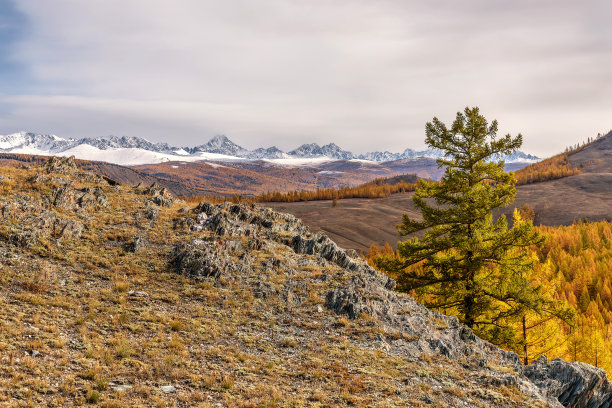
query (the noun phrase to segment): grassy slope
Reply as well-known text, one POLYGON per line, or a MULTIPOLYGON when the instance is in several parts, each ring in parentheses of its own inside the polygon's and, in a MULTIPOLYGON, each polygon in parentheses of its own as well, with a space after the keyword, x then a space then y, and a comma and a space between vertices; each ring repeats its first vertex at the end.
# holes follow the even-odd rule
MULTIPOLYGON (((367 319, 349 320, 319 309, 328 284, 319 279, 323 274, 342 277, 338 267, 302 268, 294 278, 306 282, 305 301, 294 307, 276 298, 254 298, 253 284, 264 272, 269 282, 280 284, 288 279, 284 270, 256 270, 250 277, 223 276, 217 281, 196 281, 174 274, 168 267, 168 255, 174 243, 192 240, 196 235, 185 228, 173 229, 174 219, 194 216, 177 212, 185 205, 177 202, 170 208, 159 207, 159 217, 153 224, 143 217, 147 196, 136 190, 100 184, 111 204, 109 208, 73 210, 50 209, 58 216, 82 221, 87 229, 79 240, 60 239, 55 231, 28 248, 8 244, 14 234, 29 228, 26 211, 0 216, 0 406, 77 406, 89 402, 108 407, 139 406, 235 406, 239 407, 280 406, 429 406, 423 402, 426 397, 436 406, 453 406, 463 400, 474 406, 532 406, 513 386, 485 387, 479 385, 484 379, 472 377, 476 361, 452 361, 440 356, 428 356, 416 361, 399 358, 368 346, 369 341, 378 337, 392 342, 394 337, 367 319), (135 254, 123 249, 136 235, 148 238, 147 247, 135 254), (131 389, 121 392, 113 389, 112 383, 132 385, 131 389), (165 394, 159 386, 175 385, 177 392, 165 394)), ((34 183, 29 180, 41 170, 0 167, 0 202, 36 202, 50 195, 57 183, 52 180, 34 183)), ((260 260, 285 254, 258 252, 260 260)), ((93 183, 76 181, 75 188, 89 186, 93 183)))

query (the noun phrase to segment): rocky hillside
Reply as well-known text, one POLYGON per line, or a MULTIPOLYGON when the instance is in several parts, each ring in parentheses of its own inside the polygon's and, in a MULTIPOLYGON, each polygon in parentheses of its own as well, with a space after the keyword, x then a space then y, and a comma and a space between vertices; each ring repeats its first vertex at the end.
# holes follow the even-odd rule
POLYGON ((479 407, 609 407, 610 385, 601 371, 586 365, 541 360, 524 369, 515 354, 504 351, 478 338, 455 319, 428 310, 409 297, 392 291, 395 283, 360 260, 354 252, 341 249, 325 235, 311 233, 303 223, 291 215, 256 206, 191 204, 175 199, 162 187, 133 188, 110 184, 102 178, 77 168, 70 159, 53 159, 43 167, 15 168, 0 166, 0 406, 78 406, 88 403, 108 407, 138 406, 219 407, 342 406, 479 407))

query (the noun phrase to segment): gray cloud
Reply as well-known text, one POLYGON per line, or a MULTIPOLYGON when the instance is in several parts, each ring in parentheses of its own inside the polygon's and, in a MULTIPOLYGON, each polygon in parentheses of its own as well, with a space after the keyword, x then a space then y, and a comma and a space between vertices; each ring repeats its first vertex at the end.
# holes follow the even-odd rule
POLYGON ((489 0, 449 1, 299 1, 295 0, 225 1, 66 0, 20 0, 14 4, 27 18, 27 35, 12 45, 12 59, 21 62, 35 88, 2 95, 1 131, 24 129, 77 137, 110 134, 129 134, 182 145, 199 143, 220 132, 247 147, 275 144, 286 150, 306 141, 334 142, 354 151, 381 149, 397 150, 423 146, 423 125, 435 115, 448 122, 466 105, 479 105, 487 117, 499 119, 503 132, 524 133, 526 150, 542 155, 554 153, 577 141, 611 128, 612 95, 612 29, 606 19, 612 13, 610 2, 540 1, 493 2, 489 0))

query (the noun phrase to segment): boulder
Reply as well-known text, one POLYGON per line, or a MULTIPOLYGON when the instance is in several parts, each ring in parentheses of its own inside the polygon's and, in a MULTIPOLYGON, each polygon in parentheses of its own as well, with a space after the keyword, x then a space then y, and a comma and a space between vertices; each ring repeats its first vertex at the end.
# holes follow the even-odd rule
POLYGON ((229 271, 238 269, 237 265, 233 262, 218 242, 207 242, 201 241, 194 244, 181 244, 175 247, 170 257, 170 265, 178 272, 197 279, 201 279, 210 277, 217 278, 223 273, 229 271))
POLYGON ((45 173, 53 173, 51 172, 60 173, 68 173, 78 169, 75 160, 75 156, 65 157, 58 157, 54 156, 49 159, 46 163, 44 167, 45 173))
POLYGON ((541 357, 523 369, 523 374, 533 382, 541 391, 544 395, 556 398, 564 406, 570 408, 607 408, 612 407, 612 386, 608 380, 605 371, 587 364, 578 362, 570 363, 558 358, 549 362, 545 357, 541 357))

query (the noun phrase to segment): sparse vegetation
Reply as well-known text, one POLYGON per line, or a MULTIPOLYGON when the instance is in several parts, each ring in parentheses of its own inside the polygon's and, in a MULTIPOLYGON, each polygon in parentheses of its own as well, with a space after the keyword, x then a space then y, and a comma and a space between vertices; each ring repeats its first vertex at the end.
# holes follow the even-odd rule
MULTIPOLYGON (((286 246, 274 247, 274 252, 254 249, 248 251, 258 269, 198 280, 177 273, 169 267, 169 255, 176 244, 209 238, 210 232, 194 232, 188 227, 197 215, 182 208, 194 206, 177 200, 167 206, 150 203, 153 196, 142 188, 112 186, 91 174, 72 169, 66 171, 0 167, 0 176, 10 179, 0 194, 0 386, 0 406, 82 406, 88 404, 110 407, 135 406, 236 406, 421 406, 430 394, 422 389, 434 389, 451 374, 455 385, 465 391, 463 396, 452 387, 441 388, 435 399, 438 406, 454 406, 461 400, 474 406, 489 406, 491 401, 477 391, 485 381, 493 384, 495 373, 471 360, 450 361, 436 353, 425 360, 406 359, 379 350, 378 336, 387 336, 375 319, 364 317, 349 321, 322 307, 330 285, 340 285, 351 277, 347 271, 331 264, 318 263, 312 255, 298 255, 313 262, 288 270, 274 266, 274 259, 297 255, 286 246), (48 205, 67 179, 73 189, 100 188, 109 204, 68 209, 48 205), (297 283, 304 284, 286 295, 294 301, 291 305, 276 290, 297 283), (83 227, 79 236, 59 228, 79 222, 83 227), (468 366, 488 377, 475 381, 465 374, 468 366), (146 238, 146 245, 133 251, 130 246, 138 235, 146 238), (267 283, 256 292, 256 282, 267 283), (411 375, 419 370, 423 377, 411 375)), ((506 407, 531 405, 530 397, 518 391, 500 399, 506 407)), ((239 238, 235 243, 252 249, 260 245, 253 236, 239 238)), ((389 338, 414 339, 389 333, 389 338)), ((237 264, 241 261, 230 253, 231 260, 237 264)))

